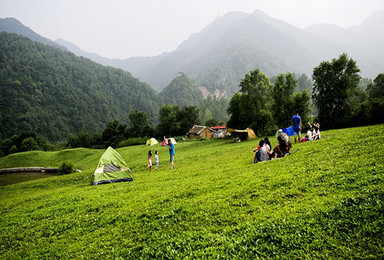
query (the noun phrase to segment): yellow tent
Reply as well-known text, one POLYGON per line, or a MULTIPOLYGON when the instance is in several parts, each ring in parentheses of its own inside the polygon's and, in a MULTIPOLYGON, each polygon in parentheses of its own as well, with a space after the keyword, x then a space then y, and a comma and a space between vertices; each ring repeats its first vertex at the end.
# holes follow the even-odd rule
POLYGON ((156 144, 159 142, 154 138, 149 139, 147 140, 146 145, 151 146, 156 144))
POLYGON ((253 130, 249 128, 243 129, 245 130, 239 130, 230 128, 229 127, 227 131, 231 133, 237 133, 237 134, 246 136, 245 140, 246 139, 256 139, 257 137, 253 130))

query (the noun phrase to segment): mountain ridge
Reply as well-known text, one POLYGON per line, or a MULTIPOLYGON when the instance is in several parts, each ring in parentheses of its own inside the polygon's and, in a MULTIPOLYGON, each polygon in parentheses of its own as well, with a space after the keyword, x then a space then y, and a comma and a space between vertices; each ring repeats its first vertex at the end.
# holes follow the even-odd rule
POLYGON ((32 40, 46 45, 53 46, 59 48, 63 50, 68 50, 68 49, 61 45, 56 43, 53 41, 40 35, 28 27, 23 24, 18 20, 16 18, 10 17, 6 17, 8 18, 0 18, 0 32, 16 33, 17 34, 22 35, 32 40))
POLYGON ((56 41, 77 55, 85 57, 104 65, 116 67, 128 71, 134 76, 151 85, 155 90, 160 91, 164 88, 182 71, 192 79, 200 86, 204 86, 211 94, 216 91, 227 92, 229 96, 237 90, 239 80, 251 69, 258 68, 266 73, 269 77, 282 73, 292 72, 297 73, 311 74, 314 67, 324 60, 330 60, 345 52, 355 60, 360 68, 363 77, 374 77, 384 70, 384 51, 381 47, 384 42, 384 34, 378 29, 384 22, 382 17, 383 11, 379 11, 371 15, 360 25, 351 27, 346 29, 332 25, 321 25, 317 24, 300 29, 284 21, 271 17, 262 11, 256 9, 253 13, 231 12, 217 18, 198 33, 194 33, 184 41, 173 51, 150 57, 132 57, 125 59, 108 59, 93 53, 88 53, 81 50, 75 45, 60 39, 56 41))

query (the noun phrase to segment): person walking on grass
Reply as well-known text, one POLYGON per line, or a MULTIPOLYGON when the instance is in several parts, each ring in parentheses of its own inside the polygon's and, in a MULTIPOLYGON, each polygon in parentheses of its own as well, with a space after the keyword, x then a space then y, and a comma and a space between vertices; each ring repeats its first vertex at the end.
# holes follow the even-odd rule
POLYGON ((301 128, 302 124, 301 119, 299 115, 299 114, 298 110, 294 116, 293 116, 291 120, 293 127, 294 132, 294 136, 295 144, 297 141, 297 136, 300 143, 301 139, 301 128))
POLYGON ((159 167, 159 157, 157 149, 155 152, 155 159, 156 167, 156 171, 158 171, 159 167))
POLYGON ((151 172, 152 164, 152 152, 153 151, 149 150, 148 155, 148 172, 151 172))
POLYGON ((174 163, 175 150, 174 145, 170 139, 168 139, 169 152, 170 156, 171 168, 170 168, 171 170, 175 168, 174 163))

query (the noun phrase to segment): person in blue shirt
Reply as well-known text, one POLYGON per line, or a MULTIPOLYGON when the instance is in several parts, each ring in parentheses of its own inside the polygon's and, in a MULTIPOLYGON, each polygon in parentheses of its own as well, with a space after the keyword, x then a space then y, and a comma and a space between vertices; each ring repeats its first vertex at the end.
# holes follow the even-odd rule
POLYGON ((171 168, 170 167, 171 171, 174 167, 175 169, 174 162, 175 150, 174 145, 170 139, 168 139, 169 152, 170 156, 171 168))
POLYGON ((301 128, 302 124, 301 119, 299 115, 299 114, 298 110, 294 116, 293 116, 291 120, 293 127, 294 133, 294 137, 295 143, 297 142, 297 138, 295 137, 299 137, 298 138, 299 143, 301 140, 301 128))

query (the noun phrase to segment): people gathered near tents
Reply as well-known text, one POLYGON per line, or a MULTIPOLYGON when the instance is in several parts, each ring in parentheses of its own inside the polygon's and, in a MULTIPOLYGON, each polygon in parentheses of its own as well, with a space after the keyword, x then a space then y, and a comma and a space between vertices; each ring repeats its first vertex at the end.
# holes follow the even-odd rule
POLYGON ((260 140, 259 145, 258 147, 254 149, 254 159, 253 161, 254 163, 266 161, 269 159, 270 150, 270 146, 264 140, 260 140))
MULTIPOLYGON (((276 159, 284 157, 292 153, 295 153, 298 149, 292 152, 291 153, 292 146, 292 142, 289 136, 286 132, 281 129, 279 129, 276 134, 277 139, 277 143, 271 150, 271 144, 268 139, 268 137, 265 137, 264 140, 260 140, 258 148, 253 149, 254 155, 253 159, 253 163, 261 162, 272 159, 276 159)), ((312 141, 320 139, 320 125, 317 119, 315 119, 313 125, 309 122, 307 122, 307 131, 305 137, 301 138, 301 142, 312 141)), ((295 129, 300 131, 297 134, 301 132, 301 121, 298 121, 299 128, 295 129)), ((298 132, 294 130, 295 133, 298 132)), ((297 135, 295 135, 296 140, 297 135)), ((295 114, 298 116, 298 113, 295 114)))

